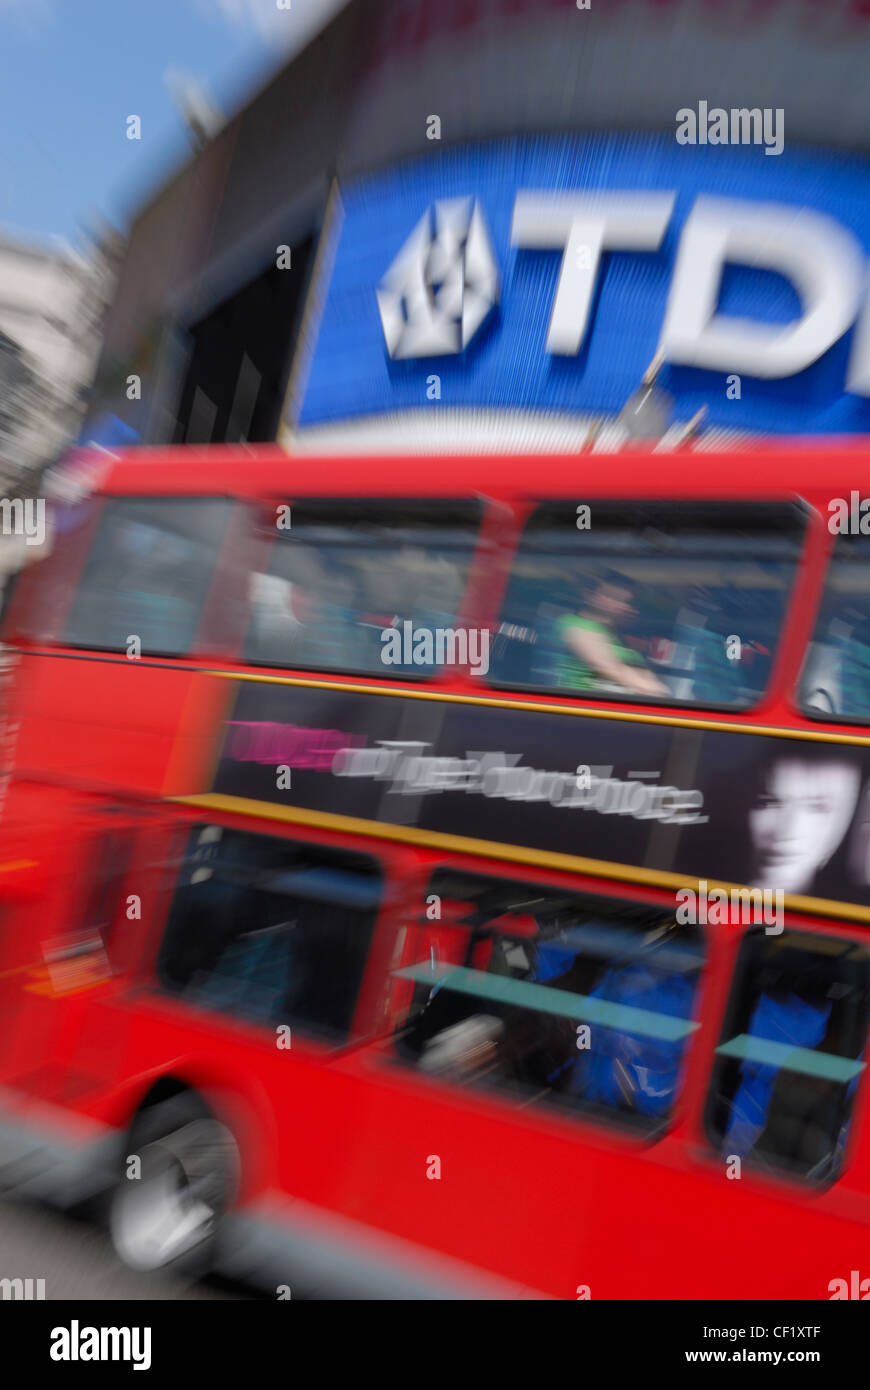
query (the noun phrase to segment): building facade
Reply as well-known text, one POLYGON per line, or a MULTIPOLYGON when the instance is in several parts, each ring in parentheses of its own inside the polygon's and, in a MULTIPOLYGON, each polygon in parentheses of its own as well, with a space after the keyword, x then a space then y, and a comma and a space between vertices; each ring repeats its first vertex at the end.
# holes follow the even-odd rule
POLYGON ((353 0, 140 211, 107 327, 94 408, 118 414, 146 443, 281 439, 292 450, 612 447, 626 433, 625 405, 657 353, 675 431, 706 407, 709 440, 761 433, 861 433, 870 429, 870 314, 864 299, 870 240, 870 115, 863 95, 870 48, 870 16, 860 0, 522 0, 353 0))
POLYGON ((94 246, 91 254, 82 254, 65 245, 44 246, 0 234, 0 477, 4 488, 25 486, 77 436, 99 356, 103 320, 111 295, 119 248, 114 237, 94 246))

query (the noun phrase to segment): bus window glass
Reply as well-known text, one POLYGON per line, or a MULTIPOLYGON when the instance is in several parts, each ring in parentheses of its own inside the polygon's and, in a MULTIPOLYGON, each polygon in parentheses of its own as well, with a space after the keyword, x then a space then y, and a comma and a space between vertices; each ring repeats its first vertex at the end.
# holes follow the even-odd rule
POLYGON ((866 721, 870 710, 870 538, 844 534, 837 537, 815 630, 804 662, 800 684, 800 704, 806 713, 820 717, 827 715, 866 721))
POLYGON ((663 910, 524 884, 444 871, 435 875, 427 892, 438 893, 448 924, 421 920, 410 950, 411 962, 400 966, 393 976, 407 994, 394 1003, 403 1019, 395 1043, 399 1058, 423 1073, 448 1081, 511 1094, 520 1102, 627 1124, 649 1133, 664 1127, 681 1089, 688 1045, 695 1028, 705 948, 700 929, 679 925, 663 910))
POLYGON ((199 1007, 271 1025, 287 1024, 313 1036, 341 1041, 349 1035, 380 896, 380 875, 373 860, 363 855, 334 852, 286 840, 229 830, 216 826, 199 826, 193 831, 177 885, 158 963, 158 980, 166 990, 199 1007))
POLYGON ((245 652, 246 660, 263 665, 370 672, 386 677, 427 677, 445 665, 462 661, 464 636, 452 627, 460 609, 479 524, 479 507, 474 503, 418 505, 385 501, 352 507, 304 504, 293 506, 289 529, 277 529, 267 571, 251 575, 251 621, 245 652))
POLYGON ((862 945, 835 937, 817 937, 791 930, 776 936, 751 930, 741 945, 732 993, 713 1072, 707 1115, 707 1131, 713 1145, 725 1156, 738 1156, 754 1166, 823 1182, 834 1181, 841 1168, 855 1092, 865 1065, 863 1058, 870 1015, 870 955, 862 945))
POLYGON ((180 656, 190 651, 233 504, 229 500, 214 498, 116 498, 108 501, 61 639, 69 646, 124 651, 131 636, 140 638, 142 655, 180 656))
POLYGON ((496 683, 513 687, 554 688, 569 694, 742 709, 756 703, 765 688, 777 647, 805 524, 797 505, 708 505, 675 503, 592 504, 583 513, 574 503, 543 506, 530 518, 518 548, 493 649, 492 668, 496 683))

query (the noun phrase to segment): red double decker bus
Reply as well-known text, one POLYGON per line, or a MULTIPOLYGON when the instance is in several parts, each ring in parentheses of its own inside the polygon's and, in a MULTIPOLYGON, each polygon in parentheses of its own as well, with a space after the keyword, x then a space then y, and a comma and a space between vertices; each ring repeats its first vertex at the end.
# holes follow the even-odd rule
POLYGON ((105 1191, 114 1246, 133 1268, 218 1267, 276 1286, 392 1297, 827 1298, 867 1262, 870 1161, 864 1074, 870 1007, 870 582, 858 487, 866 447, 780 447, 729 454, 302 460, 271 449, 143 450, 106 462, 91 490, 57 512, 50 552, 20 576, 4 622, 13 661, 6 694, 0 864, 0 1183, 69 1202, 105 1191))

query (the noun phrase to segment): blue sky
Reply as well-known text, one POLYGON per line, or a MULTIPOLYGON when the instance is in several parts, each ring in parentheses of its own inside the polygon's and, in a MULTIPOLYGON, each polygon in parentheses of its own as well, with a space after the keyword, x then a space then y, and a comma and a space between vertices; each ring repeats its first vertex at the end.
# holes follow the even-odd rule
POLYGON ((98 214, 124 230, 130 214, 185 156, 190 146, 166 81, 167 71, 177 69, 202 81, 215 104, 228 115, 280 66, 286 54, 341 5, 334 0, 291 0, 291 10, 278 10, 277 0, 0 0, 0 227, 40 242, 57 235, 76 242, 80 228, 98 214), (125 118, 134 113, 142 119, 142 141, 127 140, 125 118))

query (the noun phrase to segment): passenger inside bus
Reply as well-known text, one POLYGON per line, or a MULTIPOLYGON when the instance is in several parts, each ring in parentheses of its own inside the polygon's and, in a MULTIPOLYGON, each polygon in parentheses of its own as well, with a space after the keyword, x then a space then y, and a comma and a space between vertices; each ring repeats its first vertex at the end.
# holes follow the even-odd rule
POLYGON ((729 585, 686 584, 658 591, 643 589, 622 572, 607 567, 577 581, 585 593, 579 606, 568 597, 562 582, 542 602, 531 589, 520 610, 515 596, 509 611, 515 622, 503 624, 492 662, 497 679, 513 683, 517 674, 527 682, 584 692, 646 695, 697 704, 734 705, 742 703, 764 685, 775 633, 775 614, 768 614, 768 601, 763 593, 749 595, 729 585), (518 659, 520 642, 524 640, 528 654, 524 671, 518 659))
POLYGON ((556 684, 578 691, 601 688, 604 683, 610 683, 622 690, 657 696, 667 695, 668 687, 647 669, 640 654, 620 640, 617 629, 635 612, 631 587, 617 574, 606 572, 593 582, 577 612, 565 615, 556 622, 556 633, 566 649, 557 668, 556 684))
POLYGON ((244 655, 250 662, 304 667, 335 666, 351 668, 365 662, 364 634, 360 631, 353 606, 353 580, 337 566, 327 579, 316 555, 309 553, 303 557, 298 552, 293 556, 294 564, 285 566, 283 575, 252 573, 250 587, 251 621, 244 655))
POLYGON ((786 508, 762 515, 738 509, 686 508, 678 504, 597 504, 589 532, 577 530, 575 509, 560 503, 542 505, 529 518, 515 554, 493 645, 491 666, 494 682, 512 688, 557 688, 578 693, 661 699, 688 704, 731 707, 750 706, 764 690, 782 629, 785 609, 800 550, 802 519, 786 508))
POLYGON ((371 672, 420 677, 437 669, 437 660, 424 659, 406 638, 401 646, 404 659, 396 663, 393 644, 389 663, 385 662, 386 634, 397 631, 404 638, 405 626, 432 632, 453 627, 460 606, 475 533, 471 528, 442 538, 436 525, 377 523, 364 513, 356 525, 337 517, 328 524, 318 514, 307 527, 304 515, 294 516, 293 531, 273 545, 268 572, 253 575, 250 589, 251 621, 245 651, 246 659, 261 664, 371 672))

